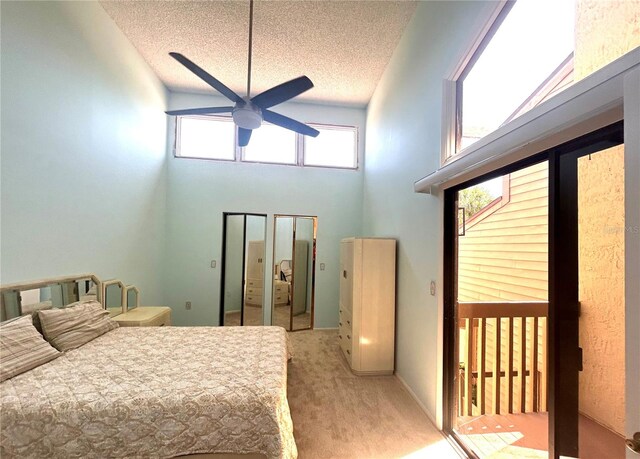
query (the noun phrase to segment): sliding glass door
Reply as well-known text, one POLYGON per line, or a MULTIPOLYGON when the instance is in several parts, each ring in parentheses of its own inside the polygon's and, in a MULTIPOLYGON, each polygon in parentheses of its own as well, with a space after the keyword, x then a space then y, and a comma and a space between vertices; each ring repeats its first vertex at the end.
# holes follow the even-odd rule
POLYGON ((611 155, 609 148, 622 142, 622 124, 617 124, 464 184, 445 191, 445 405, 444 428, 472 457, 601 457, 624 458, 623 419, 613 413, 624 408, 624 336, 624 307, 621 294, 619 260, 624 258, 624 244, 607 234, 605 214, 610 216, 613 229, 624 227, 624 212, 615 194, 624 188, 618 179, 621 162, 612 158, 595 161, 595 156, 611 155), (589 314, 580 314, 582 301, 589 301, 589 314), (608 361, 614 354, 616 363, 608 361))

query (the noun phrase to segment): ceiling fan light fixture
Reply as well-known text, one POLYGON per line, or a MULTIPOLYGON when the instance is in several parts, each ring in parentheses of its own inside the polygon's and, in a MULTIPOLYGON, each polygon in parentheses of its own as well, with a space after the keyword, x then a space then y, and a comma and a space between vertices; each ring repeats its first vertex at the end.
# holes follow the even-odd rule
POLYGON ((238 127, 251 130, 259 128, 262 122, 262 117, 261 110, 249 103, 245 105, 234 109, 232 115, 234 122, 238 127))
POLYGON ((253 17, 253 8, 254 0, 250 0, 247 92, 246 97, 241 97, 232 90, 182 54, 170 51, 169 55, 180 63, 198 77, 235 104, 234 106, 171 110, 164 112, 173 116, 206 115, 217 113, 232 113, 232 119, 238 128, 237 145, 243 147, 248 144, 253 130, 259 128, 264 120, 270 123, 290 130, 300 134, 315 137, 319 135, 319 131, 305 124, 288 117, 272 111, 269 108, 292 99, 313 87, 311 80, 307 76, 302 76, 278 85, 251 98, 251 68, 253 17))

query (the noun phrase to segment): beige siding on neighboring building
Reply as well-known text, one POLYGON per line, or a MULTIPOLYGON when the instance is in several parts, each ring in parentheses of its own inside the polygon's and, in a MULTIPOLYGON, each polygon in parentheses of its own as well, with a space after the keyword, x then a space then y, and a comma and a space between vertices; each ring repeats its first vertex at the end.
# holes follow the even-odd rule
POLYGON ((512 173, 510 179, 510 198, 509 202, 476 223, 468 225, 465 236, 459 238, 459 259, 458 300, 463 301, 486 301, 547 300, 548 264, 548 168, 546 162, 512 173))

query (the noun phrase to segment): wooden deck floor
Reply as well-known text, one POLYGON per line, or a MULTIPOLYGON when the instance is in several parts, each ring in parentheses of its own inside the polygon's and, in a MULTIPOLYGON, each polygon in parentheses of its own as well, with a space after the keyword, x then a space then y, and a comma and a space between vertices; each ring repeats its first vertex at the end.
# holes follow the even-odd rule
MULTIPOLYGON (((528 413, 526 414, 496 415, 487 415, 479 417, 459 418, 460 427, 456 430, 460 436, 479 457, 495 459, 528 458, 547 458, 548 432, 548 421, 546 413, 528 413)), ((586 417, 580 416, 579 427, 580 440, 579 447, 581 459, 624 459, 625 455, 624 438, 586 417)))

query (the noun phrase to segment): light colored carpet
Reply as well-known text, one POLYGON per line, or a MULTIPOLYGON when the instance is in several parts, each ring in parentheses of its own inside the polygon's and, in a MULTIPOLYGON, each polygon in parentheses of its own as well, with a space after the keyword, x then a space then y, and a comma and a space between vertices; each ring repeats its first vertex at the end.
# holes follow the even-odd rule
POLYGON ((294 433, 300 459, 338 458, 342 459, 357 458, 375 459, 392 458, 459 458, 395 376, 359 377, 352 374, 339 348, 336 330, 313 330, 289 333, 293 346, 294 356, 288 367, 288 398, 294 425, 294 433))
MULTIPOLYGON (((254 326, 263 325, 263 321, 262 308, 254 305, 245 304, 245 312, 244 323, 248 326, 254 326)), ((275 308, 273 325, 277 326, 281 326, 286 329, 290 329, 290 306, 276 306, 275 308)), ((305 329, 310 327, 311 321, 310 313, 305 313, 294 316, 293 321, 293 325, 295 330, 305 329)), ((240 311, 226 313, 225 318, 225 325, 230 326, 240 326, 240 311)))

